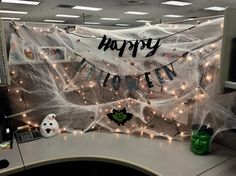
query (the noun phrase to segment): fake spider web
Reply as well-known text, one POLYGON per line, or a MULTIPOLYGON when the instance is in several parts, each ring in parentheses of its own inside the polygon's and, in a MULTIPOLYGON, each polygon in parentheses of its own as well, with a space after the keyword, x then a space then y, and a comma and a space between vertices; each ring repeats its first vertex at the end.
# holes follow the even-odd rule
POLYGON ((150 38, 157 39, 191 27, 189 24, 167 24, 147 25, 130 29, 110 30, 98 29, 76 26, 72 34, 67 33, 64 29, 56 26, 38 27, 22 24, 16 24, 15 31, 11 33, 10 42, 9 64, 11 79, 9 90, 13 113, 10 117, 15 118, 35 126, 39 125, 44 117, 50 113, 55 113, 60 127, 66 131, 80 130, 84 132, 94 130, 98 131, 117 132, 129 134, 148 135, 152 137, 161 136, 171 139, 181 139, 191 134, 191 127, 192 123, 202 125, 207 124, 214 128, 215 134, 222 130, 236 128, 235 117, 233 110, 235 106, 235 94, 225 95, 217 95, 217 90, 220 62, 220 55, 223 18, 199 24, 194 28, 161 40, 161 46, 152 57, 144 57, 149 51, 148 49, 138 50, 136 58, 131 56, 132 52, 126 48, 123 57, 118 57, 118 52, 110 50, 105 51, 97 49, 103 35, 115 40, 138 40, 150 38), (125 76, 133 76, 142 75, 146 72, 150 72, 149 77, 155 87, 148 89, 145 76, 140 76, 139 89, 131 92, 124 81, 125 76), (106 115, 114 109, 124 109, 128 112, 133 114, 132 118, 123 125, 119 125, 109 119, 106 115), (102 69, 104 73, 101 78, 102 83, 108 73, 121 76, 121 85, 118 90, 114 90, 111 84, 112 75, 109 79, 106 87, 102 86, 97 80, 102 69), (180 58, 172 64, 177 76, 170 81, 162 67, 180 58), (153 70, 160 67, 160 72, 165 81, 164 85, 160 84, 153 70), (79 72, 76 67, 84 57, 88 61, 85 67, 79 72), (52 54, 56 49, 61 55, 52 54), (189 52, 187 56, 181 57, 185 52, 189 52), (96 67, 92 75, 90 71, 94 67, 96 67))

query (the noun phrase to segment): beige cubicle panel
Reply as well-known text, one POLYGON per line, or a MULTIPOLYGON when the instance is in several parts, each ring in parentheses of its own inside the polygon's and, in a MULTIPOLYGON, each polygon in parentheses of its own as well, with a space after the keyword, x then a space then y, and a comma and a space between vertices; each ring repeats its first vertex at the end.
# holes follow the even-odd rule
POLYGON ((225 11, 224 20, 223 39, 222 43, 221 60, 220 74, 219 87, 219 92, 220 94, 236 91, 236 82, 230 81, 230 69, 231 59, 232 41, 234 37, 235 39, 236 35, 236 25, 235 21, 236 15, 236 9, 232 8, 227 8, 225 11))

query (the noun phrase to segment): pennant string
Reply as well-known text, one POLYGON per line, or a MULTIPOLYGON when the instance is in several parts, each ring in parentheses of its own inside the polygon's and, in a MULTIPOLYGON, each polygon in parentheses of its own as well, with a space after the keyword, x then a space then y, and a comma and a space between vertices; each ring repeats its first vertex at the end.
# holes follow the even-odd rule
MULTIPOLYGON (((199 22, 193 26, 190 27, 179 31, 166 36, 160 38, 152 39, 153 40, 160 40, 168 38, 173 36, 184 32, 192 29, 197 27, 200 23, 199 22)), ((83 38, 99 39, 102 39, 102 37, 90 36, 83 35, 72 32, 70 32, 66 29, 65 28, 63 29, 67 32, 66 33, 70 34, 83 38)), ((128 40, 131 41, 135 41, 138 39, 134 39, 132 40, 128 40)), ((146 38, 141 40, 149 40, 149 37, 148 39, 146 38)), ((123 40, 115 40, 118 41, 125 41, 123 40)))
MULTIPOLYGON (((173 66, 173 64, 182 58, 184 58, 191 52, 195 50, 210 44, 218 41, 223 38, 221 36, 219 37, 213 41, 208 42, 191 49, 187 52, 186 52, 181 56, 177 58, 171 62, 159 68, 156 68, 150 71, 148 71, 149 73, 156 72, 156 70, 160 70, 170 65, 173 71, 174 71, 173 66)), ((65 46, 66 46, 72 50, 76 56, 77 56, 83 59, 80 61, 79 65, 76 66, 78 72, 84 69, 87 63, 93 67, 107 74, 107 77, 111 76, 115 76, 117 74, 112 74, 109 72, 105 71, 102 69, 97 67, 82 56, 76 52, 71 48, 61 39, 61 40, 65 46), (81 63, 82 62, 82 65, 81 63)), ((154 40, 158 40, 167 38, 181 33, 189 30, 194 29, 198 25, 201 23, 197 23, 197 24, 186 29, 184 29, 175 33, 163 37, 156 39, 152 39, 154 40)), ((14 29, 14 31, 18 37, 22 39, 22 38, 19 34, 16 28, 16 23, 13 21, 14 22, 10 23, 12 29, 14 29)), ((70 34, 74 34, 65 29, 63 30, 59 28, 57 28, 57 31, 62 32, 64 32, 70 34)), ((101 39, 94 36, 83 36, 79 35, 80 37, 97 39, 101 39)), ((143 76, 148 72, 144 72, 146 73, 136 75, 139 76, 137 77, 143 76)), ((145 40, 149 40, 147 39, 142 39, 145 40)), ((123 40, 122 40, 120 41, 125 41, 123 40)), ((134 40, 132 41, 137 41, 135 40, 134 40)), ((124 77, 122 76, 121 76, 119 77, 124 77)), ((119 41, 118 39, 117 41, 119 41)))

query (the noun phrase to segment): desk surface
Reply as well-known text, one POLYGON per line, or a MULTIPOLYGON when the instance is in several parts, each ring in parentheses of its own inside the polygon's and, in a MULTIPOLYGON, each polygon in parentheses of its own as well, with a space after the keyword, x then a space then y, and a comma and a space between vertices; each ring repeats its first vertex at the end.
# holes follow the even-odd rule
POLYGON ((20 144, 20 148, 24 161, 26 169, 42 165, 59 161, 86 160, 97 160, 117 162, 121 164, 129 165, 134 168, 138 167, 151 172, 156 175, 165 176, 194 176, 204 174, 208 170, 217 166, 235 156, 236 156, 236 152, 216 144, 212 145, 212 154, 205 156, 198 156, 193 154, 190 150, 190 145, 189 141, 184 142, 180 141, 172 141, 171 143, 166 139, 137 137, 121 134, 110 134, 99 132, 87 132, 89 133, 75 135, 71 133, 64 133, 49 139, 42 139, 26 143, 20 144))
POLYGON ((4 175, 17 172, 19 171, 23 171, 23 163, 21 158, 20 153, 18 149, 17 144, 15 140, 13 140, 13 147, 12 149, 0 150, 0 160, 5 159, 7 159, 9 161, 9 165, 8 167, 4 169, 0 169, 0 175, 4 175))

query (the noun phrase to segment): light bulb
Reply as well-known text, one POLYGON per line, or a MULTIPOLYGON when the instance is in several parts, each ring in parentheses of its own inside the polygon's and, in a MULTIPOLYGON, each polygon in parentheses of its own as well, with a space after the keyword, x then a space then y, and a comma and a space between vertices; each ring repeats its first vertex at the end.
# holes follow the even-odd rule
POLYGON ((120 132, 120 129, 117 128, 115 131, 118 132, 120 132))
POLYGON ((217 59, 221 58, 220 57, 219 53, 218 55, 217 53, 214 57, 217 59))
POLYGON ((203 65, 206 67, 210 65, 209 64, 211 63, 207 62, 203 65))
POLYGON ((28 115, 24 114, 21 116, 25 117, 28 115))
POLYGON ((207 75, 206 78, 207 81, 211 81, 212 78, 211 75, 207 75))
POLYGON ((192 61, 194 59, 190 56, 188 56, 187 59, 188 61, 192 61))
POLYGON ((216 47, 216 44, 212 43, 214 44, 211 44, 212 49, 213 48, 216 47))
POLYGON ((181 85, 180 87, 183 91, 184 89, 185 91, 186 87, 185 85, 181 85))
POLYGON ((200 93, 201 97, 205 97, 205 96, 202 92, 201 95, 200 93))

